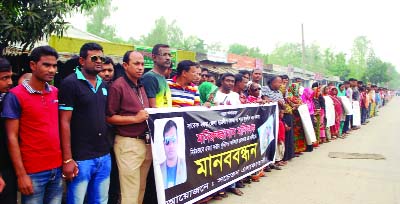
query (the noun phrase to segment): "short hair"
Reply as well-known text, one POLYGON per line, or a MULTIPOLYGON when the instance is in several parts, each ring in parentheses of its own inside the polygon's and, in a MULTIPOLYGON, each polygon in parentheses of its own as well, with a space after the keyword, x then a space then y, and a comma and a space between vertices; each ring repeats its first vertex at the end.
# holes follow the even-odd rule
POLYGON ((361 92, 365 90, 366 89, 362 86, 360 87, 359 88, 360 93, 361 92))
POLYGON ((344 85, 349 84, 351 83, 348 81, 344 81, 344 85))
POLYGON ((0 57, 0 72, 8 72, 12 70, 11 64, 10 63, 6 58, 0 57))
POLYGON ((159 49, 162 48, 170 48, 169 45, 163 44, 158 44, 154 45, 154 46, 152 50, 152 54, 155 55, 159 54, 159 49))
POLYGON ((188 72, 192 66, 196 66, 198 64, 190 60, 184 60, 180 62, 179 62, 177 66, 177 76, 181 76, 181 75, 183 72, 184 71, 188 72))
POLYGON ((163 133, 163 137, 165 140, 165 133, 169 131, 171 128, 175 127, 176 130, 177 128, 177 127, 176 123, 172 120, 168 120, 164 127, 163 133))
POLYGON ((357 83, 361 85, 363 84, 363 81, 358 81, 357 83))
POLYGON ((357 81, 357 79, 353 78, 349 78, 348 82, 349 80, 349 82, 352 81, 357 81))
POLYGON ((243 81, 243 74, 237 73, 239 74, 236 74, 234 75, 235 79, 235 85, 238 83, 243 81))
POLYGON ((225 80, 226 77, 231 77, 236 78, 234 77, 236 76, 231 73, 224 73, 223 75, 222 73, 221 79, 221 83, 224 79, 225 80))
POLYGON ((289 79, 289 76, 287 75, 281 75, 280 77, 283 79, 289 79))
POLYGON ((90 43, 85 43, 80 49, 80 57, 85 58, 88 56, 88 51, 91 50, 102 51, 103 53, 103 48, 102 46, 98 44, 93 42, 88 42, 90 43))
POLYGON ((251 72, 247 70, 240 70, 239 73, 243 75, 249 75, 250 77, 251 73, 251 72))
POLYGON ((113 61, 110 57, 105 57, 105 60, 103 64, 111 64, 114 68, 115 65, 113 61))
POLYGON ((268 80, 267 84, 270 86, 275 79, 280 78, 282 78, 278 75, 276 75, 272 77, 268 80))
POLYGON ((126 52, 125 53, 123 57, 123 62, 127 63, 128 65, 129 61, 129 58, 131 53, 135 51, 132 50, 130 50, 126 52))
POLYGON ((42 56, 54 56, 57 60, 59 58, 57 51, 53 48, 49 46, 40 46, 33 49, 30 55, 30 61, 38 62, 42 56))
POLYGON ((259 68, 256 68, 252 70, 252 74, 253 73, 257 70, 261 70, 259 71, 263 72, 263 70, 259 68))
POLYGON ((202 67, 201 70, 201 72, 207 71, 208 74, 209 70, 210 69, 203 67, 202 67))

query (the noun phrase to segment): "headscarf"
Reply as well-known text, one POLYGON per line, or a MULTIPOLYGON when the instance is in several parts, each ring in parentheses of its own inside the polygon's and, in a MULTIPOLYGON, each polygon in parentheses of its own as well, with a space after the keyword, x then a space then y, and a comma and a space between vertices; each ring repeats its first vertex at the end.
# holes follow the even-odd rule
POLYGON ((314 114, 314 110, 315 108, 313 99, 314 97, 314 92, 313 90, 309 88, 305 88, 302 96, 301 96, 303 103, 307 104, 310 114, 314 114))
POLYGON ((336 87, 332 87, 329 92, 329 96, 330 95, 335 97, 339 94, 339 91, 336 87), (333 94, 333 92, 335 89, 338 93, 338 94, 333 94))
POLYGON ((217 86, 210 82, 204 82, 198 87, 200 98, 201 104, 203 104, 207 102, 211 94, 217 92, 218 88, 217 86))

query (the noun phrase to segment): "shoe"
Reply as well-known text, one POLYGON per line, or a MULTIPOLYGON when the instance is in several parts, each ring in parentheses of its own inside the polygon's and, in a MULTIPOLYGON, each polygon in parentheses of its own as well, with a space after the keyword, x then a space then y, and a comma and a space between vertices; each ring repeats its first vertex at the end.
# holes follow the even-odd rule
POLYGON ((245 183, 244 185, 243 181, 240 181, 236 183, 236 187, 239 188, 244 188, 245 187, 245 183))
POLYGON ((271 172, 271 168, 268 166, 267 166, 262 170, 265 172, 271 172))
POLYGON ((241 196, 244 194, 243 192, 236 188, 228 188, 228 191, 236 195, 241 196))
POLYGON ((273 169, 278 170, 282 170, 280 167, 274 164, 270 164, 270 168, 273 169))

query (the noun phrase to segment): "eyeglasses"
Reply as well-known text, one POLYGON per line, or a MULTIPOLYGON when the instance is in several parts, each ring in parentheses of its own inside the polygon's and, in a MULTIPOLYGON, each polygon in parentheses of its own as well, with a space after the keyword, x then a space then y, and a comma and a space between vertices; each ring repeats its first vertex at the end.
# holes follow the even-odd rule
POLYGON ((95 55, 91 56, 90 58, 92 62, 97 62, 100 58, 100 60, 103 64, 105 62, 105 58, 101 56, 95 55))
POLYGON ((170 53, 163 53, 159 54, 155 54, 163 57, 168 57, 166 56, 171 57, 172 57, 172 54, 170 53))
POLYGON ((135 63, 131 63, 136 66, 142 65, 143 66, 144 66, 144 62, 133 62, 135 63))
POLYGON ((171 142, 174 143, 176 142, 176 137, 166 137, 164 140, 164 144, 167 145, 169 145, 171 142))

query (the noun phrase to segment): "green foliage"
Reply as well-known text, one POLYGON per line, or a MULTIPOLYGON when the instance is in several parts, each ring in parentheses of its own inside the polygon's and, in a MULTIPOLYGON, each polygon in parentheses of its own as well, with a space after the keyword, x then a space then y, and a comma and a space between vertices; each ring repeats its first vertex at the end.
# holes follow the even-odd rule
POLYGON ((367 38, 366 36, 359 36, 358 38, 357 36, 353 42, 353 45, 351 57, 349 62, 350 72, 350 77, 355 77, 353 78, 359 79, 363 76, 366 70, 367 66, 367 58, 370 52, 373 52, 371 46, 370 48, 371 43, 367 38))
POLYGON ((64 31, 67 27, 67 23, 64 19, 66 14, 75 11, 79 11, 88 10, 103 0, 73 0, 59 1, 37 0, 33 1, 17 0, 11 1, 0 1, 0 27, 2 28, 0 31, 0 50, 2 50, 9 45, 14 44, 21 44, 23 50, 29 49, 33 47, 35 42, 37 42, 48 37, 53 33, 59 36, 62 36, 64 31))
POLYGON ((276 47, 269 56, 269 60, 268 63, 274 64, 278 64, 284 66, 292 65, 296 67, 302 67, 302 53, 301 44, 297 43, 285 43, 281 45, 277 45, 276 47))

